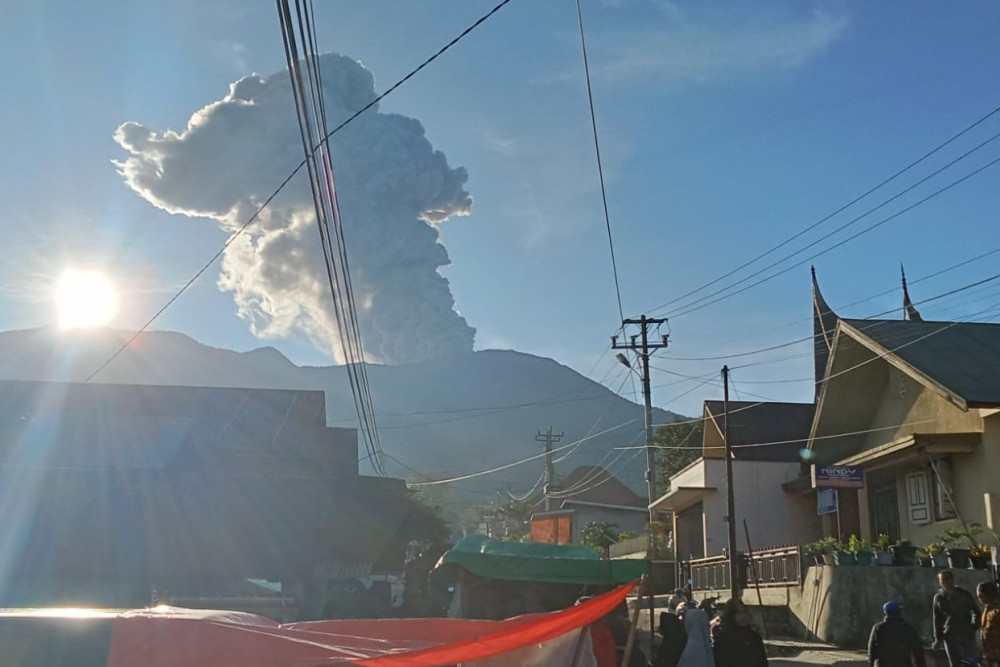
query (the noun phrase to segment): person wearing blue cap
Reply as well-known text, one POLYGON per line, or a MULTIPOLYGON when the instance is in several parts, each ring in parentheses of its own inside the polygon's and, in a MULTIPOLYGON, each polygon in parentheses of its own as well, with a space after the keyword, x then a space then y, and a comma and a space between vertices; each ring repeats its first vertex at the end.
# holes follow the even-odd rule
POLYGON ((871 632, 868 648, 869 664, 875 667, 926 667, 924 652, 917 630, 902 618, 902 605, 894 601, 888 601, 883 606, 884 620, 874 625, 871 632))

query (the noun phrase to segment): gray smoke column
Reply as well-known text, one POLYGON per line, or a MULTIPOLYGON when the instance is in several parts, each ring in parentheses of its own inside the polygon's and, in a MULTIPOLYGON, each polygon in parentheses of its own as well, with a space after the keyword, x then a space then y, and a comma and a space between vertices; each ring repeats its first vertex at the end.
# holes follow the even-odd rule
MULTIPOLYGON (((438 271, 450 262, 437 228, 452 216, 468 216, 473 201, 464 188, 468 173, 462 168, 451 169, 443 153, 434 150, 416 119, 371 109, 333 137, 332 152, 360 328, 367 360, 378 363, 404 363, 472 350, 475 332, 455 310, 448 282, 438 271)), ((116 164, 128 185, 149 202, 171 213, 211 218, 229 232, 235 231, 303 158, 287 72, 263 78, 254 74, 233 83, 227 96, 193 113, 184 130, 156 132, 132 121, 116 130, 115 139, 131 155, 116 164)), ((240 317, 247 320, 256 336, 279 337, 303 330, 317 346, 342 359, 307 177, 304 168, 259 218, 224 254, 218 286, 233 293, 240 317)), ((373 75, 358 62, 339 55, 324 55, 320 60, 330 129, 375 97, 373 75)))

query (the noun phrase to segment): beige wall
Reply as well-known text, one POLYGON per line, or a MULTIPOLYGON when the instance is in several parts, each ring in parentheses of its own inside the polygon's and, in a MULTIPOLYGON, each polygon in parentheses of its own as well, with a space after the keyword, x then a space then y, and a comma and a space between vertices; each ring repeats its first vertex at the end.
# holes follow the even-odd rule
MULTIPOLYGON (((733 461, 737 539, 738 549, 747 549, 743 520, 747 520, 752 548, 757 549, 813 541, 820 533, 820 521, 815 512, 815 500, 786 494, 782 488, 783 483, 797 478, 800 467, 798 463, 733 461)), ((708 460, 706 464, 707 486, 718 488, 718 492, 704 499, 705 523, 705 551, 707 555, 718 555, 728 543, 728 527, 723 519, 726 514, 725 475, 725 460, 708 460)))
MULTIPOLYGON (((998 511, 993 517, 994 526, 1000 533, 1000 414, 970 410, 964 424, 955 430, 963 431, 974 430, 968 426, 977 422, 984 429, 981 444, 971 454, 950 454, 953 482, 953 495, 957 511, 967 523, 978 523, 988 528, 987 495, 998 511), (983 414, 989 415, 984 419, 983 414)), ((906 539, 919 546, 923 546, 937 539, 948 528, 962 529, 961 521, 954 519, 933 522, 925 525, 910 524, 907 508, 906 474, 928 470, 926 460, 916 457, 908 463, 895 467, 897 501, 900 513, 900 533, 902 539, 906 539)), ((863 504, 862 517, 865 538, 873 539, 868 521, 867 503, 863 504)), ((939 409, 944 401, 935 396, 937 403, 927 400, 927 415, 933 406, 939 409)), ((979 538, 982 543, 993 544, 992 537, 987 533, 979 538)), ((929 398, 926 394, 921 400, 929 398)))
POLYGON ((929 389, 898 369, 890 366, 888 370, 888 380, 879 400, 879 406, 870 425, 858 425, 858 430, 887 428, 874 431, 865 437, 864 450, 919 432, 925 434, 938 433, 973 432, 982 430, 983 423, 978 410, 964 411, 937 392, 929 389), (886 429, 900 424, 907 425, 894 429, 886 429))

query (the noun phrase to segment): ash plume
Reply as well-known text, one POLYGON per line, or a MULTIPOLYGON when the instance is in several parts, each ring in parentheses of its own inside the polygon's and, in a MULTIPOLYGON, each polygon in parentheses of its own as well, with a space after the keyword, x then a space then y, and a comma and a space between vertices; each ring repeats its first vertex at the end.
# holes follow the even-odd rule
MULTIPOLYGON (((465 216, 471 212, 472 198, 463 188, 468 176, 464 168, 450 168, 444 154, 433 149, 417 119, 381 112, 375 106, 332 137, 331 146, 359 322, 367 361, 379 363, 405 363, 472 350, 475 332, 457 312, 448 282, 438 271, 451 262, 439 236, 439 226, 453 216, 465 216)), ((226 96, 193 113, 183 130, 155 131, 132 121, 118 127, 114 138, 130 155, 116 164, 127 184, 150 203, 170 213, 209 218, 231 233, 237 230, 302 159, 302 149, 287 72, 264 78, 255 74, 234 82, 226 96)), ((224 252, 218 286, 232 293, 239 313, 259 337, 283 337, 295 331, 304 331, 315 344, 343 361, 323 262, 308 181, 303 170, 275 199, 252 226, 224 252)), ((320 58, 329 127, 333 128, 376 96, 373 75, 359 63, 332 53, 320 58)))

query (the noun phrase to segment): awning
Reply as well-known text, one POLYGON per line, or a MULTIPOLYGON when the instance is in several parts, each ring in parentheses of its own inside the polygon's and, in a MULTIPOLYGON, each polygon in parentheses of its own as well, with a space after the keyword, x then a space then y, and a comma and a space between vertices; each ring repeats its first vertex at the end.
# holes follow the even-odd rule
POLYGON ((933 434, 913 434, 864 451, 837 462, 836 465, 863 466, 866 471, 910 462, 915 458, 922 458, 928 455, 936 456, 952 454, 971 453, 980 445, 982 433, 977 432, 967 432, 963 433, 933 434))
POLYGON ((666 494, 655 501, 649 506, 649 510, 665 510, 680 511, 700 501, 705 497, 714 493, 717 491, 716 487, 696 486, 680 486, 672 489, 666 494))

